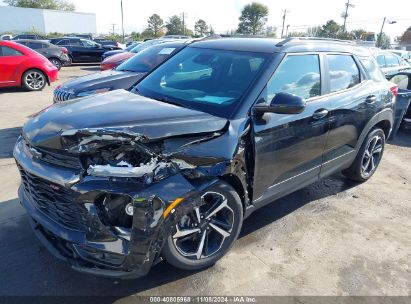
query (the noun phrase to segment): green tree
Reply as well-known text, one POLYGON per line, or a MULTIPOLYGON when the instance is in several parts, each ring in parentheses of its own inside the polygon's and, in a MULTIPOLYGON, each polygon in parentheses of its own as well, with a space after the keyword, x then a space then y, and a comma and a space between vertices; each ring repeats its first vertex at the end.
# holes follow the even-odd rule
POLYGON ((215 32, 212 26, 210 26, 209 33, 210 37, 211 36, 215 35, 215 32))
POLYGON ((391 42, 390 35, 389 37, 386 33, 382 33, 382 35, 378 35, 377 44, 377 46, 383 49, 387 49, 390 48, 391 42))
POLYGON ((163 36, 164 34, 163 30, 164 26, 164 22, 162 18, 157 14, 153 14, 153 15, 149 17, 148 22, 148 26, 147 30, 149 30, 152 34, 152 36, 157 37, 163 36))
POLYGON ((307 29, 307 36, 310 37, 321 37, 321 34, 322 28, 319 26, 315 27, 311 27, 307 29))
POLYGON ((341 29, 341 26, 333 20, 328 20, 327 23, 322 26, 320 34, 321 37, 330 38, 336 38, 341 29))
POLYGON ((195 29, 195 34, 201 37, 207 34, 208 34, 208 26, 206 22, 202 19, 199 19, 195 24, 194 31, 195 29))
POLYGON ((351 32, 355 37, 358 40, 365 40, 366 36, 368 33, 369 32, 363 29, 356 29, 351 32))
POLYGON ((409 27, 408 27, 406 31, 401 36, 399 40, 400 43, 405 44, 411 44, 411 26, 409 27))
POLYGON ((175 15, 171 17, 170 16, 169 20, 166 25, 168 35, 182 35, 184 31, 183 30, 183 26, 181 18, 176 15, 175 15))
POLYGON ((3 1, 9 5, 9 6, 22 7, 29 8, 48 9, 59 10, 70 11, 74 11, 75 7, 73 3, 68 2, 64 0, 5 0, 3 1))
POLYGON ((249 34, 256 35, 262 33, 264 28, 269 11, 267 6, 256 2, 246 5, 243 9, 239 18, 240 21, 237 32, 241 34, 249 34))

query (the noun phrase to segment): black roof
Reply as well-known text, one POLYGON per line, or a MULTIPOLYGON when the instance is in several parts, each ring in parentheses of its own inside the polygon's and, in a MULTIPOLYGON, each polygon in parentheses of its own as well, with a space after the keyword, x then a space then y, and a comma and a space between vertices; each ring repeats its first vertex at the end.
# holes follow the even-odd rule
POLYGON ((263 52, 261 53, 296 52, 337 52, 350 53, 362 56, 371 56, 370 52, 365 48, 359 46, 352 42, 348 41, 332 39, 311 38, 305 37, 300 37, 296 38, 279 39, 269 38, 224 38, 212 40, 205 40, 194 42, 189 47, 229 50, 238 51, 263 52))

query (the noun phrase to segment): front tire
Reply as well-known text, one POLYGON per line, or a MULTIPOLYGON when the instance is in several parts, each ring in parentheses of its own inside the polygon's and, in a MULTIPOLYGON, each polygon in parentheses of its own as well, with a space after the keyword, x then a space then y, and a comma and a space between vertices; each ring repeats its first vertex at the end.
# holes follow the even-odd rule
POLYGON ((383 130, 379 128, 373 128, 367 136, 362 145, 352 165, 342 173, 350 179, 360 182, 364 182, 371 178, 371 177, 376 171, 379 165, 382 158, 385 146, 385 134, 383 130))
POLYGON ((224 182, 219 182, 205 191, 201 197, 202 205, 194 208, 180 219, 172 235, 168 237, 163 248, 162 254, 166 261, 175 267, 186 270, 198 270, 208 267, 212 265, 226 254, 230 250, 238 236, 241 229, 243 218, 243 209, 241 200, 237 192, 228 184, 224 182))
POLYGON ((22 82, 23 86, 26 90, 33 91, 40 91, 45 87, 47 82, 47 78, 45 74, 41 71, 36 69, 32 69, 25 72, 22 77, 22 82))

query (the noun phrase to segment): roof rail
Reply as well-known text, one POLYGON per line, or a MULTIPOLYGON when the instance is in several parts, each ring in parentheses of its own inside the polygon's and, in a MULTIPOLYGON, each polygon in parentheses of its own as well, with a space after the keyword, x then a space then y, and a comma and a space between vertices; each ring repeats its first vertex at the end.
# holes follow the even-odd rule
POLYGON ((313 37, 289 37, 280 42, 275 45, 278 47, 280 47, 286 45, 287 43, 300 40, 301 41, 326 41, 343 43, 350 44, 357 44, 353 41, 349 40, 335 39, 331 38, 313 37))

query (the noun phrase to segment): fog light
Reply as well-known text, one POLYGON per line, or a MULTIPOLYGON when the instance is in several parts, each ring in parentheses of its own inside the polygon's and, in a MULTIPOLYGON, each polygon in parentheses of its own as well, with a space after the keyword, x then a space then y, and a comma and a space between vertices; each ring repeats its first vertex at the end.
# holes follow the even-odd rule
POLYGON ((127 215, 132 216, 133 216, 133 214, 134 208, 132 203, 128 203, 125 208, 125 211, 127 215))

